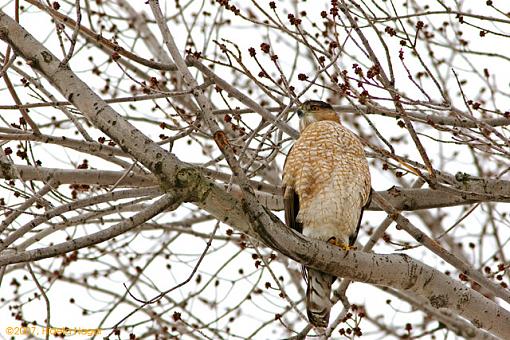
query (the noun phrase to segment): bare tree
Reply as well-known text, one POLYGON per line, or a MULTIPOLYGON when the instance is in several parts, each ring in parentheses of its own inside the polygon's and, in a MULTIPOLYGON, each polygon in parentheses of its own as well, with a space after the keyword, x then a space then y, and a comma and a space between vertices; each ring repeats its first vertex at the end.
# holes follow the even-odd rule
POLYGON ((449 338, 510 339, 509 241, 510 227, 505 203, 510 202, 509 77, 510 7, 499 2, 427 1, 209 1, 69 1, 5 1, 0 8, 1 69, 0 186, 0 334, 48 337, 41 329, 74 328, 102 329, 96 337, 125 339, 154 338, 332 338, 419 338, 443 336, 449 338), (370 162, 374 191, 355 250, 345 251, 326 243, 306 238, 282 224, 281 168, 286 153, 299 134, 293 110, 307 98, 330 101, 344 123, 361 138, 370 162), (304 315, 304 288, 299 263, 337 276, 332 317, 328 329, 313 329, 304 315))

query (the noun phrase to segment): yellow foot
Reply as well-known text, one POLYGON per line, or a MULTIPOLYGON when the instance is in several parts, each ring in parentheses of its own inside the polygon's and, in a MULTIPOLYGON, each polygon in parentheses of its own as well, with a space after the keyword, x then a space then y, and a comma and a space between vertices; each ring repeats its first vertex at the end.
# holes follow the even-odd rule
POLYGON ((349 245, 347 245, 342 242, 338 240, 334 237, 332 237, 328 240, 328 244, 329 243, 338 247, 342 249, 343 250, 347 251, 355 249, 356 248, 349 245))

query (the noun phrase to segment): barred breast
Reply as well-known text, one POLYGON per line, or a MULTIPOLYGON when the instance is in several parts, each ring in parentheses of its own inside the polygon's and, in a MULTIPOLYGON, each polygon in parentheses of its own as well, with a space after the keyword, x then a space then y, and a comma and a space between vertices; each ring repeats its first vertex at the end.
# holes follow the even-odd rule
POLYGON ((348 238, 356 229, 362 208, 368 200, 370 189, 370 175, 368 165, 361 142, 352 132, 336 122, 330 121, 319 121, 311 124, 303 131, 288 155, 284 170, 284 184, 292 186, 298 195, 300 208, 297 218, 303 225, 303 235, 324 240, 335 237, 347 244, 348 238))

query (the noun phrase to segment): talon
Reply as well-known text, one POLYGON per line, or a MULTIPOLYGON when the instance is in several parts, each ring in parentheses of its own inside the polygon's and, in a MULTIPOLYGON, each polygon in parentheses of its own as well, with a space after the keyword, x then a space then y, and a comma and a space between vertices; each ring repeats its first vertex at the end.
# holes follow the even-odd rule
POLYGON ((343 250, 348 251, 352 249, 354 249, 354 247, 347 245, 342 242, 338 240, 334 237, 331 237, 327 242, 342 249, 343 250))
POLYGON ((348 245, 341 245, 343 246, 339 246, 344 250, 347 251, 351 250, 355 250, 356 248, 356 247, 348 245))

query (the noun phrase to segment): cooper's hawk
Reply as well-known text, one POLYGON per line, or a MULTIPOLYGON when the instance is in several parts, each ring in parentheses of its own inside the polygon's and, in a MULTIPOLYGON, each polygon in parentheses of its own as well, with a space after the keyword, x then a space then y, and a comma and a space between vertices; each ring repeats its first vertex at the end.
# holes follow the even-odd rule
MULTIPOLYGON (((297 111, 300 121, 301 135, 290 151, 285 162, 283 176, 285 215, 287 225, 308 237, 331 242, 346 249, 353 245, 357 236, 364 207, 368 202, 371 190, 370 175, 362 144, 356 136, 342 125, 336 113, 330 105, 324 102, 308 100, 297 111)), ((307 278, 306 304, 309 321, 317 327, 327 327, 331 306, 331 286, 335 280, 334 276, 309 268, 305 268, 305 279, 307 278)))

